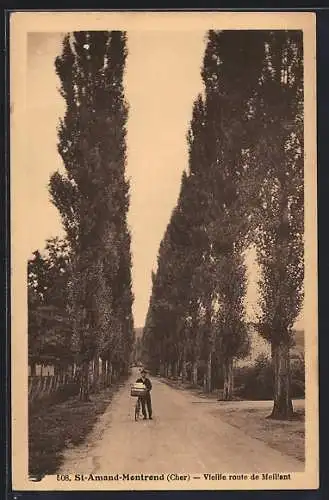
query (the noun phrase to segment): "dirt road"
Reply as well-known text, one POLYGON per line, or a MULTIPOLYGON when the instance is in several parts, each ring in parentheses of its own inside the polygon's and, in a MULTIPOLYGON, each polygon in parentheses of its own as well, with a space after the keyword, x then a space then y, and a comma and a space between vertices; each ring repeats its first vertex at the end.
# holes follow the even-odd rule
POLYGON ((303 472, 304 464, 271 448, 264 443, 248 436, 243 432, 220 420, 213 410, 215 405, 220 405, 217 401, 204 400, 189 393, 174 389, 157 379, 153 378, 152 398, 154 411, 154 420, 134 422, 134 399, 130 397, 129 384, 137 378, 135 373, 132 378, 116 393, 106 412, 102 416, 87 440, 82 446, 67 450, 61 470, 64 473, 93 473, 97 474, 128 473, 168 473, 174 471, 181 473, 208 473, 221 471, 238 473, 267 472, 303 472))

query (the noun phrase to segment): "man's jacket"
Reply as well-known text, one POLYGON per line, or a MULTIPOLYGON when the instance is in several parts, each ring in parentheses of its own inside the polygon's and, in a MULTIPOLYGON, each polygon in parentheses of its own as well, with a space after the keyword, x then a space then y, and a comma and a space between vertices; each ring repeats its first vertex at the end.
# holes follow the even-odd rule
POLYGON ((152 387, 151 381, 147 378, 144 379, 140 378, 135 382, 139 383, 143 383, 146 387, 149 393, 151 391, 152 387))

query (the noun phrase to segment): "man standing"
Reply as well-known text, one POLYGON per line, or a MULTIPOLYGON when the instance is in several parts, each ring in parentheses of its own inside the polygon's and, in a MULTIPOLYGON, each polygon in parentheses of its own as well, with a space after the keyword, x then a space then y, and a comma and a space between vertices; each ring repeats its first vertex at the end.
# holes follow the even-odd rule
POLYGON ((137 379, 136 383, 142 383, 146 386, 147 392, 145 396, 141 397, 142 411, 144 420, 145 419, 147 419, 146 408, 147 405, 147 408, 149 419, 152 419, 152 411, 151 396, 150 392, 152 388, 152 386, 151 382, 146 376, 146 372, 143 368, 143 370, 141 370, 141 377, 137 379))

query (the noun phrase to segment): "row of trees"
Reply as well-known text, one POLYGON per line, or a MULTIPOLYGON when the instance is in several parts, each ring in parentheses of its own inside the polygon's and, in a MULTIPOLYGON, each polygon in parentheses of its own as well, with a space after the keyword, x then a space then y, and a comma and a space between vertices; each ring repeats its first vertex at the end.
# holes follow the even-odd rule
POLYGON ((190 374, 193 381, 197 381, 198 368, 203 363, 205 374, 205 386, 211 391, 211 373, 215 366, 220 366, 224 377, 223 399, 231 399, 233 391, 233 361, 247 355, 249 347, 249 329, 245 313, 247 282, 245 254, 252 244, 256 247, 259 267, 260 314, 254 326, 271 345, 275 379, 272 418, 289 418, 293 411, 289 389, 289 350, 293 339, 292 328, 302 306, 303 296, 303 76, 302 33, 297 31, 209 31, 202 71, 204 93, 195 100, 190 128, 188 133, 189 163, 187 172, 183 173, 179 198, 160 246, 157 271, 152 276, 153 288, 143 338, 143 344, 147 359, 153 370, 170 371, 186 376, 186 363, 191 366, 190 374))
POLYGON ((126 34, 122 32, 91 32, 83 31, 65 35, 62 52, 55 62, 56 72, 61 82, 60 92, 66 104, 65 115, 58 128, 58 150, 65 168, 65 173, 55 172, 50 179, 49 190, 52 201, 59 211, 66 234, 64 241, 56 239, 48 242, 46 255, 42 256, 38 250, 29 263, 29 338, 30 354, 33 359, 52 353, 60 360, 71 358, 81 369, 81 399, 88 399, 88 375, 90 362, 94 361, 97 370, 99 357, 105 362, 105 368, 122 374, 127 371, 134 339, 132 309, 130 234, 127 225, 127 213, 129 206, 129 183, 125 177, 127 105, 124 98, 123 79, 126 55, 126 34), (57 310, 55 317, 44 314, 50 307, 57 310))

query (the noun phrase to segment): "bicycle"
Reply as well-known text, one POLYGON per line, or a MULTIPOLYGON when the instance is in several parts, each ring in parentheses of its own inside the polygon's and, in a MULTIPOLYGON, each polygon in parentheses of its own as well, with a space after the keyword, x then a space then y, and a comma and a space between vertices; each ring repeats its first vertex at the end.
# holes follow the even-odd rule
POLYGON ((142 403, 141 405, 141 397, 143 397, 146 393, 146 389, 142 384, 134 383, 136 384, 131 385, 131 395, 132 397, 136 397, 136 402, 135 406, 134 415, 135 421, 137 421, 140 415, 142 403))
POLYGON ((135 421, 137 421, 140 415, 141 409, 141 402, 140 397, 137 397, 135 407, 135 421))

